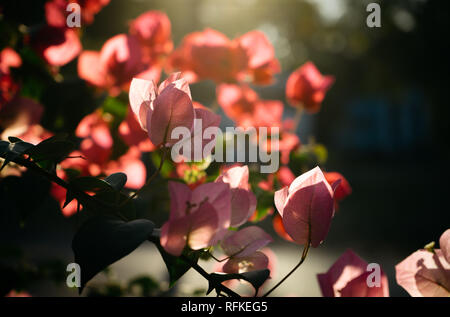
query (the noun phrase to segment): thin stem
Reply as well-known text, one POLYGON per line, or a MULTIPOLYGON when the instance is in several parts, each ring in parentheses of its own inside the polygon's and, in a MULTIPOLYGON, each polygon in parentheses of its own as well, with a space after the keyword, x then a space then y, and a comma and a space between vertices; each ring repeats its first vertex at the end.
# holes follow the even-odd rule
POLYGON ((296 110, 294 118, 294 123, 293 132, 296 133, 297 131, 297 129, 301 120, 301 119, 303 112, 303 107, 299 106, 295 108, 296 110))
POLYGON ((273 287, 262 296, 262 297, 266 297, 270 294, 277 288, 292 274, 300 267, 305 260, 307 256, 310 246, 310 239, 308 239, 308 243, 305 245, 303 249, 302 256, 299 262, 286 276, 273 287))
POLYGON ((167 148, 163 147, 162 150, 162 154, 159 166, 155 172, 151 175, 147 181, 140 189, 133 193, 133 195, 132 195, 120 205, 121 207, 125 205, 130 201, 141 193, 144 188, 150 184, 153 180, 160 172, 164 163, 167 151, 167 148))
POLYGON ((224 292, 226 294, 231 297, 239 297, 241 296, 230 289, 219 282, 215 282, 213 279, 212 281, 209 273, 208 273, 201 267, 196 263, 192 261, 187 257, 185 255, 181 255, 181 258, 185 261, 189 263, 194 270, 195 270, 206 279, 211 283, 213 283, 216 290, 220 292, 224 292))

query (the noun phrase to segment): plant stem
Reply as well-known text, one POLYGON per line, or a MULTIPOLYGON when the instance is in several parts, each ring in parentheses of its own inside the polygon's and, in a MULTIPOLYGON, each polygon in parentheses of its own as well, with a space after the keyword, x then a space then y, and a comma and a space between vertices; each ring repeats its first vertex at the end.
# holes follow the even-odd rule
POLYGON ((299 262, 286 276, 273 287, 262 296, 262 297, 266 297, 270 294, 277 288, 292 274, 300 267, 305 260, 307 256, 310 246, 310 241, 308 241, 308 243, 304 246, 302 254, 302 256, 299 262))
POLYGON ((297 129, 301 120, 301 119, 303 112, 303 107, 298 106, 297 108, 296 106, 296 110, 294 118, 294 122, 293 133, 296 133, 297 131, 297 129))
POLYGON ((126 204, 141 193, 144 188, 150 184, 153 180, 160 172, 162 168, 163 164, 165 160, 166 153, 168 152, 168 149, 164 147, 162 149, 162 154, 159 166, 155 172, 151 175, 147 181, 140 189, 133 193, 133 195, 132 195, 120 205, 121 207, 126 204))

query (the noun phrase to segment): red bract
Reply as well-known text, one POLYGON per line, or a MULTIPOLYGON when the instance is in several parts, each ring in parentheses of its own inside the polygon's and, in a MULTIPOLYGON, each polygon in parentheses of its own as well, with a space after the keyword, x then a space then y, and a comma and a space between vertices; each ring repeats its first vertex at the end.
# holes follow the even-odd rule
POLYGON ((109 125, 98 112, 95 112, 83 118, 76 129, 76 136, 84 139, 81 143, 80 150, 89 163, 95 163, 99 165, 103 164, 108 160, 112 150, 113 140, 109 129, 109 125))
POLYGON ((289 187, 285 187, 275 193, 274 199, 276 207, 282 218, 283 224, 287 232, 294 241, 299 244, 304 244, 311 243, 312 247, 317 247, 325 238, 329 230, 334 211, 333 204, 333 199, 334 193, 332 188, 328 183, 319 167, 317 167, 303 174, 295 179, 289 187))
POLYGON ((337 172, 324 172, 325 177, 328 182, 330 185, 336 182, 336 181, 340 181, 339 186, 336 188, 334 197, 335 201, 335 205, 336 211, 338 208, 338 203, 352 193, 352 189, 350 185, 343 175, 337 172))
POLYGON ((256 92, 247 85, 222 84, 217 87, 217 98, 218 102, 228 117, 235 121, 238 126, 246 128, 247 127, 280 127, 283 110, 283 105, 280 101, 274 100, 264 100, 260 99, 256 92))
POLYGON ((311 113, 315 113, 319 111, 323 100, 327 91, 334 82, 334 76, 323 76, 312 62, 307 62, 290 75, 286 84, 286 96, 289 102, 293 106, 298 106, 302 107, 307 111, 311 113))
POLYGON ((267 268, 269 261, 268 257, 262 252, 258 251, 272 241, 272 238, 260 228, 255 226, 250 226, 230 234, 222 241, 221 246, 224 252, 229 258, 222 268, 224 273, 242 273, 255 270, 259 270, 267 268))
POLYGON ((78 60, 78 73, 81 78, 98 87, 109 90, 110 94, 117 95, 123 89, 128 89, 129 84, 134 77, 150 80, 158 81, 160 74, 160 67, 154 64, 150 65, 143 62, 139 42, 136 37, 124 34, 119 34, 106 41, 100 52, 92 51, 83 51, 78 60))
POLYGON ((161 244, 166 251, 172 255, 179 256, 182 252, 186 245, 195 250, 206 248, 217 243, 225 234, 230 224, 231 207, 230 204, 231 194, 228 184, 220 183, 208 183, 200 185, 192 191, 187 185, 175 182, 169 182, 169 191, 171 199, 170 213, 169 220, 161 227, 161 244))
POLYGON ((352 250, 348 249, 332 266, 327 273, 318 274, 317 276, 323 296, 328 297, 389 297, 388 281, 386 276, 380 268, 380 286, 374 285, 369 288, 367 281, 372 271, 367 269, 368 267, 368 263, 355 254, 352 250))
POLYGON ((80 21, 82 25, 86 24, 90 24, 94 21, 94 16, 105 6, 111 1, 109 0, 51 0, 46 2, 45 7, 45 13, 47 24, 51 26, 58 27, 63 27, 67 26, 67 17, 71 12, 67 10, 67 6, 71 3, 77 3, 80 7, 81 21, 80 21))
POLYGON ((249 173, 248 166, 241 167, 237 166, 232 168, 231 168, 221 174, 216 180, 216 182, 221 182, 229 184, 231 189, 231 227, 238 227, 246 222, 256 209, 256 198, 251 189, 249 183, 249 173))
POLYGON ((130 107, 127 116, 123 122, 119 125, 118 132, 120 136, 128 146, 137 146, 141 152, 150 152, 156 149, 156 148, 152 143, 148 137, 147 133, 144 131, 142 129, 130 107))
POLYGON ((256 84, 268 84, 272 83, 274 74, 280 72, 280 66, 278 61, 275 57, 274 49, 272 45, 268 40, 264 33, 257 31, 252 31, 245 34, 237 39, 241 46, 247 51, 248 61, 246 76, 250 76, 251 81, 256 84))
POLYGON ((247 55, 244 48, 236 41, 230 41, 224 34, 208 28, 201 32, 195 32, 187 35, 183 40, 181 46, 176 49, 170 57, 168 63, 169 69, 175 69, 184 72, 183 76, 191 82, 206 79, 211 79, 218 83, 235 81, 240 72, 245 69, 248 62, 247 55))
POLYGON ((415 252, 400 263, 395 266, 397 283, 405 289, 411 296, 420 297, 446 297, 450 296, 450 263, 446 261, 444 254, 441 249, 437 249, 432 252, 423 249, 415 252))
POLYGON ((173 43, 171 39, 171 24, 169 19, 166 14, 159 11, 149 11, 142 14, 131 22, 129 32, 137 37, 140 43, 142 49, 144 61, 151 62, 171 52, 173 48, 173 43))
POLYGON ((31 38, 31 44, 47 63, 53 66, 63 66, 71 61, 80 54, 82 47, 76 30, 71 28, 46 26, 42 28, 35 34, 31 38))
POLYGON ((107 175, 115 173, 122 172, 127 175, 127 181, 124 187, 136 189, 141 187, 145 184, 146 180, 146 169, 144 164, 141 160, 141 153, 137 147, 131 147, 124 155, 120 156, 117 160, 108 162, 108 163, 104 169, 105 174, 107 175))

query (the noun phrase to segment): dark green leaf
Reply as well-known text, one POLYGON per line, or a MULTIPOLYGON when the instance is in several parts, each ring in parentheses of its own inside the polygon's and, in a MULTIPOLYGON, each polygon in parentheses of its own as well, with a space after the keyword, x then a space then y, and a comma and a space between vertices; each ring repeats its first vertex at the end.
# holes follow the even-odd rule
POLYGON ((20 138, 12 136, 9 136, 8 139, 11 143, 22 142, 23 142, 20 138))
POLYGON ((122 173, 118 172, 120 173, 115 173, 110 175, 104 179, 105 182, 118 191, 119 191, 125 186, 127 179, 127 178, 126 174, 122 173))
POLYGON ((70 183, 78 188, 84 191, 98 192, 103 191, 112 191, 115 189, 112 187, 106 182, 98 178, 89 176, 83 176, 85 177, 81 177, 73 179, 70 183))
POLYGON ((6 141, 0 140, 0 155, 3 155, 8 149, 10 143, 6 141))
POLYGON ((46 160, 50 160, 56 162, 58 162, 63 159, 71 153, 76 147, 75 143, 67 139, 67 134, 62 134, 60 135, 56 135, 45 140, 41 142, 34 147, 28 150, 27 153, 32 157, 34 161, 38 162, 46 160))
POLYGON ((98 273, 111 264, 126 256, 136 249, 140 244, 148 239, 154 229, 154 225, 150 220, 141 219, 128 222, 123 221, 116 217, 102 216, 94 216, 84 223, 75 235, 72 244, 72 248, 75 255, 75 262, 79 264, 81 269, 81 283, 80 294, 88 281, 98 273))
POLYGON ((186 257, 190 259, 191 264, 180 257, 174 256, 166 252, 162 246, 158 243, 155 243, 165 263, 168 270, 169 276, 169 287, 173 287, 179 278, 180 278, 192 267, 192 263, 197 263, 200 256, 203 251, 199 251, 185 250, 183 253, 186 257))
POLYGON ((215 284, 224 282, 225 281, 233 279, 242 279, 250 283, 254 287, 255 291, 255 297, 257 294, 259 289, 270 276, 270 272, 268 269, 259 270, 242 273, 224 274, 212 273, 209 287, 207 293, 208 294, 215 289, 215 284))

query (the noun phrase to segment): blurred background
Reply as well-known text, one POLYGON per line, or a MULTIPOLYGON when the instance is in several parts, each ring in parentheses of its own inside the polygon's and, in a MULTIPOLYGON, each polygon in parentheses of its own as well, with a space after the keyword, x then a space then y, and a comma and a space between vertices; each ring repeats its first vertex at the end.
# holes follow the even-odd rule
MULTIPOLYGON (((107 39, 119 33, 127 33, 129 21, 148 10, 161 10, 167 14, 172 24, 172 36, 176 47, 187 33, 211 27, 233 38, 255 29, 263 31, 274 46, 282 69, 272 86, 254 87, 263 98, 283 100, 286 104, 284 118, 294 117, 294 110, 285 101, 285 83, 290 73, 308 60, 313 61, 322 73, 334 75, 337 80, 328 93, 318 114, 303 116, 297 132, 304 144, 312 139, 328 148, 326 170, 342 172, 354 191, 340 206, 327 239, 321 247, 312 250, 305 264, 273 295, 284 296, 320 296, 315 274, 325 272, 347 248, 351 248, 368 262, 379 263, 388 276, 391 296, 408 296, 395 281, 395 265, 414 251, 439 237, 450 225, 448 205, 449 119, 448 89, 449 85, 449 5, 448 1, 406 0, 375 1, 381 4, 381 28, 366 27, 366 5, 372 1, 346 0, 114 0, 95 16, 94 23, 83 29, 83 49, 99 50, 107 39)), ((74 232, 83 216, 79 215, 66 219, 60 214, 58 204, 47 195, 49 184, 27 173, 23 178, 11 177, 0 181, 1 216, 0 231, 2 253, 23 259, 23 266, 41 279, 27 288, 33 296, 77 296, 76 292, 50 280, 65 279, 65 265, 73 260, 70 244, 74 232), (27 198, 20 197, 24 191, 27 198)), ((77 77, 75 60, 60 69, 65 82, 54 87, 38 76, 24 83, 25 89, 37 89, 47 102, 43 125, 55 130, 74 130, 85 109, 94 109, 96 105, 90 104, 89 91, 77 77), (63 114, 67 121, 62 124, 57 118, 63 114)), ((104 274, 97 277, 93 284, 108 280, 113 286, 142 274, 149 275, 155 281, 167 281, 166 269, 155 247, 145 244, 129 256, 114 264, 108 277, 104 274)), ((272 247, 278 258, 277 278, 283 276, 299 260, 300 248, 277 237, 268 219, 261 225, 277 238, 272 247)), ((189 272, 172 292, 182 296, 207 287, 206 281, 194 272, 189 272)), ((25 2, 31 10, 19 11, 7 17, 14 21, 37 20, 44 15, 42 1, 25 2)), ((201 82, 191 86, 196 100, 210 106, 215 100, 214 83, 201 82)), ((4 23, 1 28, 3 41, 5 27, 4 23)), ((232 121, 223 120, 223 127, 232 121)), ((163 282, 158 287, 167 287, 163 282)))

